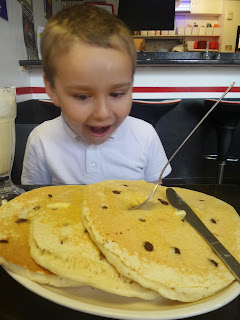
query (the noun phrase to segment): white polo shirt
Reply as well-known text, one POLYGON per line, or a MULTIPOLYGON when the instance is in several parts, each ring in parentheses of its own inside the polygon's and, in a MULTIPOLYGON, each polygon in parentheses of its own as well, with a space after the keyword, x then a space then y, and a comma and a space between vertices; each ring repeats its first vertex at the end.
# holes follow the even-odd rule
MULTIPOLYGON (((52 185, 75 184, 89 184, 111 179, 118 180, 144 180, 148 182, 152 182, 158 180, 161 170, 168 160, 161 142, 154 128, 148 122, 128 116, 124 121, 106 142, 100 145, 89 144, 72 130, 65 121, 63 117, 59 117, 43 123, 35 128, 31 133, 28 139, 25 154, 21 182, 24 185, 52 185)), ((169 165, 165 171, 163 177, 167 175, 172 171, 169 165)))

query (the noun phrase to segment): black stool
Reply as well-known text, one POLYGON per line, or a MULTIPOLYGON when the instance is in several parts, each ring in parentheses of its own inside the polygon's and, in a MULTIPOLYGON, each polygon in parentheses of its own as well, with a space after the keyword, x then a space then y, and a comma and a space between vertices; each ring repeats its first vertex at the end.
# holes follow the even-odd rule
POLYGON ((29 135, 34 128, 41 123, 47 120, 53 119, 57 117, 61 114, 61 109, 57 107, 50 101, 33 100, 17 103, 17 114, 15 126, 16 136, 15 155, 11 175, 12 181, 16 184, 21 184, 21 178, 22 168, 25 151, 27 140, 29 135))
MULTIPOLYGON (((209 155, 203 156, 207 159, 216 160, 218 161, 218 184, 221 184, 223 179, 224 168, 227 162, 233 161, 237 161, 240 159, 232 157, 229 157, 229 151, 235 131, 240 120, 240 102, 236 101, 228 101, 222 100, 210 114, 209 117, 212 121, 215 127, 217 136, 217 155, 209 155)), ((205 99, 204 104, 207 110, 208 111, 214 104, 218 100, 210 99, 205 99)))
POLYGON ((178 105, 182 100, 181 99, 178 99, 174 100, 166 100, 158 101, 150 100, 152 101, 137 100, 133 100, 130 115, 131 116, 144 120, 149 123, 153 125, 153 127, 155 127, 159 119, 165 114, 170 111, 178 105))

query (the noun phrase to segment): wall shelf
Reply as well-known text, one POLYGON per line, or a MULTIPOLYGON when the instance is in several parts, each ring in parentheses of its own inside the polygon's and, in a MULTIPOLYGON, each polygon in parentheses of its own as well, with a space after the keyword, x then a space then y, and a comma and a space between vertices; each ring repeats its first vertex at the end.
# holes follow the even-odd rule
POLYGON ((218 17, 223 13, 204 13, 188 12, 175 12, 175 16, 186 16, 190 17, 194 16, 195 18, 195 16, 199 17, 200 15, 200 17, 204 16, 211 17, 218 17))
MULTIPOLYGON (((191 52, 206 52, 206 49, 189 49, 186 51, 191 52)), ((210 49, 207 51, 212 52, 217 52, 220 50, 214 49, 210 49)))
POLYGON ((183 36, 177 35, 172 35, 174 36, 168 35, 163 35, 149 36, 145 36, 137 35, 132 37, 135 39, 139 39, 137 38, 144 39, 176 39, 180 39, 188 37, 201 38, 199 37, 208 38, 217 38, 220 36, 218 35, 181 35, 183 36))
POLYGON ((42 66, 42 61, 40 60, 19 60, 19 64, 22 71, 27 70, 30 68, 38 68, 42 66))

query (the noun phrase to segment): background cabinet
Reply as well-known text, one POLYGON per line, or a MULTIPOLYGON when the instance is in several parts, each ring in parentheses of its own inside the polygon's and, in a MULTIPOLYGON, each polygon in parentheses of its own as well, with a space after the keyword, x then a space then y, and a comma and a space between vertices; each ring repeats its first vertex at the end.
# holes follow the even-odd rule
POLYGON ((223 0, 192 0, 191 3, 191 13, 194 14, 214 14, 218 15, 222 14, 223 8, 223 0))

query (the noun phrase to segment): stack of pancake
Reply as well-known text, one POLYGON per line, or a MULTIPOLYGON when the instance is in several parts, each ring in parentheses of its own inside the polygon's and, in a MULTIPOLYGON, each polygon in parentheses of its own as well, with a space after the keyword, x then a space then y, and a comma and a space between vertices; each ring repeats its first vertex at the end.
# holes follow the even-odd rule
MULTIPOLYGON (((39 283, 62 287, 89 286, 122 296, 152 300, 162 296, 171 299, 185 302, 196 301, 215 294, 233 282, 235 278, 201 237, 168 202, 166 198, 166 187, 160 186, 152 199, 139 210, 130 210, 133 206, 144 201, 152 191, 153 185, 143 181, 128 181, 112 180, 85 186, 60 186, 44 187, 27 192, 4 205, 0 209, 0 263, 6 268, 39 283)), ((190 206, 204 223, 232 254, 240 261, 240 217, 233 207, 219 199, 197 192, 181 188, 174 188, 190 206)))

